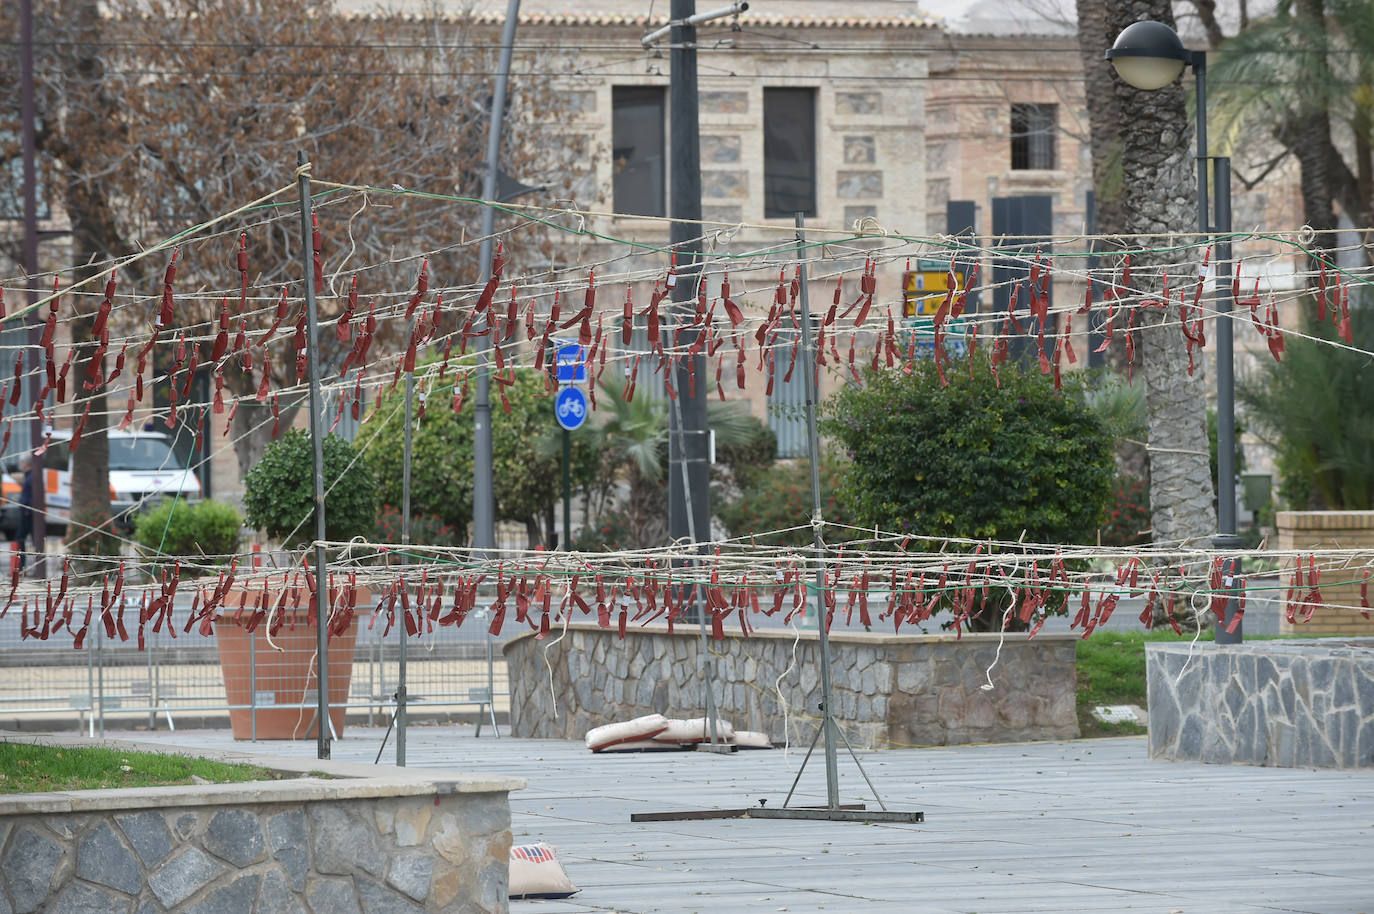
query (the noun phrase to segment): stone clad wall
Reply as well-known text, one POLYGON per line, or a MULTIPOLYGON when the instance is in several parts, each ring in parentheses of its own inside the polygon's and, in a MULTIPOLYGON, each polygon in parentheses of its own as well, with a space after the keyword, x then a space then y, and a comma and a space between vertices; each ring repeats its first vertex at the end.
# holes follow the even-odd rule
POLYGON ((9 816, 0 826, 6 841, 0 861, 0 882, 6 890, 0 909, 22 914, 40 910, 54 914, 188 912, 199 914, 337 914, 341 912, 506 911, 508 857, 511 840, 509 808, 504 795, 456 794, 441 798, 437 808, 433 797, 142 810, 69 815, 9 816))
POLYGON ((1146 645, 1150 756, 1155 759, 1293 767, 1374 767, 1374 639, 1346 640, 1323 639, 1298 641, 1266 641, 1224 646, 1154 643, 1146 645))
MULTIPOLYGON (((853 741, 871 747, 1068 738, 1078 735, 1075 698, 1075 635, 1040 635, 1028 641, 1024 634, 992 635, 885 635, 869 633, 837 633, 830 636, 835 714, 853 741), (990 665, 993 689, 983 691, 990 665)), ((622 642, 614 629, 603 630, 589 624, 573 624, 560 641, 522 636, 505 644, 511 693, 511 728, 514 736, 581 739, 591 727, 656 712, 672 717, 702 716, 704 702, 698 667, 700 638, 694 627, 679 626, 675 635, 658 626, 630 630, 622 642)), ((819 643, 815 632, 761 631, 749 637, 706 642, 716 662, 716 697, 722 716, 737 728, 765 732, 779 745, 786 735, 793 743, 810 741, 820 700, 819 643)))
POLYGON ((393 769, 389 776, 357 778, 367 766, 311 760, 310 769, 322 769, 334 779, 306 778, 224 785, 84 791, 0 797, 0 914, 352 914, 418 914, 424 912, 503 914, 508 910, 508 864, 512 838, 508 791, 524 785, 519 779, 477 778, 393 769))

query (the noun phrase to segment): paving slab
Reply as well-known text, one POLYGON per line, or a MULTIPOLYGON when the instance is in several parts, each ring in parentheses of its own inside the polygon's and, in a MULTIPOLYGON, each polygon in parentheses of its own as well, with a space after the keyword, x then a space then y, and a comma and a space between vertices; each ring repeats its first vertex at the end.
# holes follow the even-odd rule
MULTIPOLYGON (((511 796, 515 841, 553 843, 580 894, 563 902, 512 902, 514 914, 659 914, 803 911, 955 914, 1056 911, 1147 912, 1154 914, 1374 914, 1374 772, 1236 767, 1149 761, 1145 737, 876 751, 859 756, 888 807, 926 812, 924 824, 875 824, 750 819, 630 823, 633 812, 781 805, 804 753, 797 751, 592 755, 578 742, 475 738, 467 727, 411 727, 406 750, 411 765, 527 778, 529 787, 511 796)), ((137 733, 139 740, 312 758, 315 742, 236 744, 226 731, 137 733)), ((352 727, 331 753, 336 760, 372 762, 384 730, 352 727)), ((843 801, 876 805, 854 763, 846 757, 837 765, 843 801)), ((824 803, 824 770, 817 754, 802 777, 793 805, 824 803)), ((382 758, 395 760, 390 743, 382 758)))

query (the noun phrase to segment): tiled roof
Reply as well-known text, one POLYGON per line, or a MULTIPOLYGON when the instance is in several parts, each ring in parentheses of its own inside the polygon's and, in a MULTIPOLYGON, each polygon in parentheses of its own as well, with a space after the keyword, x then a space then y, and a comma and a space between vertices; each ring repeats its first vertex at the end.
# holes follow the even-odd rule
MULTIPOLYGON (((937 29, 938 21, 922 13, 917 3, 906 0, 871 0, 865 3, 842 0, 750 0, 750 8, 739 16, 741 24, 750 27, 841 29, 937 29), (847 8, 854 11, 847 15, 836 15, 847 8)), ((536 0, 521 3, 520 24, 532 26, 656 28, 668 24, 669 0, 594 0, 575 3, 536 0)), ((499 25, 505 21, 506 4, 495 0, 477 0, 467 3, 441 2, 434 4, 400 1, 381 7, 363 0, 340 0, 338 7, 347 14, 370 18, 388 18, 415 21, 436 18, 443 20, 471 19, 483 25, 499 25)), ((700 0, 696 10, 701 13, 725 5, 724 0, 700 0)))

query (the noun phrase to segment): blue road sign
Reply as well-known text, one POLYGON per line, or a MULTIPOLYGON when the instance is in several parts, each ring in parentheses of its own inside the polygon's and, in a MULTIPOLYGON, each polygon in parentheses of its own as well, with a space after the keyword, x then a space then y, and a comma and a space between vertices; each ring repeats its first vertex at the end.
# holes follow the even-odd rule
POLYGON ((576 343, 558 345, 556 356, 556 379, 561 383, 583 383, 588 379, 583 347, 576 343))
MULTIPOLYGON (((934 327, 933 318, 920 316, 903 319, 902 328, 907 332, 898 334, 902 346, 914 341, 916 352, 928 357, 934 357, 934 327)), ((945 323, 945 336, 943 345, 947 355, 959 357, 967 354, 967 336, 969 323, 964 316, 948 319, 945 323)))
POLYGON ((555 414, 557 421, 561 427, 569 431, 576 430, 584 423, 588 412, 588 403, 586 395, 580 388, 568 387, 559 391, 555 400, 555 414))

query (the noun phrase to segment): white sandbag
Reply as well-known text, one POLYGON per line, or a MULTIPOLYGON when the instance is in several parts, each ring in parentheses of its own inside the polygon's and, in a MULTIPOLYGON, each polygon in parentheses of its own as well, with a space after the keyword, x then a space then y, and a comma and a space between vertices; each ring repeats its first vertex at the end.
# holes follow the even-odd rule
POLYGON ((695 748, 696 743, 661 742, 656 739, 645 739, 618 743, 595 751, 599 754, 607 754, 627 752, 679 752, 695 748))
POLYGON ((651 714, 628 721, 609 724, 594 728, 587 733, 585 739, 586 747, 595 752, 621 743, 652 738, 668 727, 668 720, 662 714, 651 714))
MULTIPOLYGON (((706 718, 694 718, 686 720, 669 719, 666 728, 653 737, 654 741, 680 743, 696 743, 709 741, 711 737, 710 727, 706 718)), ((725 742, 730 742, 734 734, 734 728, 729 722, 717 719, 716 724, 716 734, 718 739, 725 742)))
POLYGON ((509 896, 512 900, 529 899, 558 899, 568 897, 580 891, 570 880, 556 857, 556 851, 549 845, 541 842, 532 845, 512 846, 509 864, 509 896))
POLYGON ((743 749, 772 749, 771 739, 765 733, 754 731, 738 731, 734 732, 733 744, 743 749))

